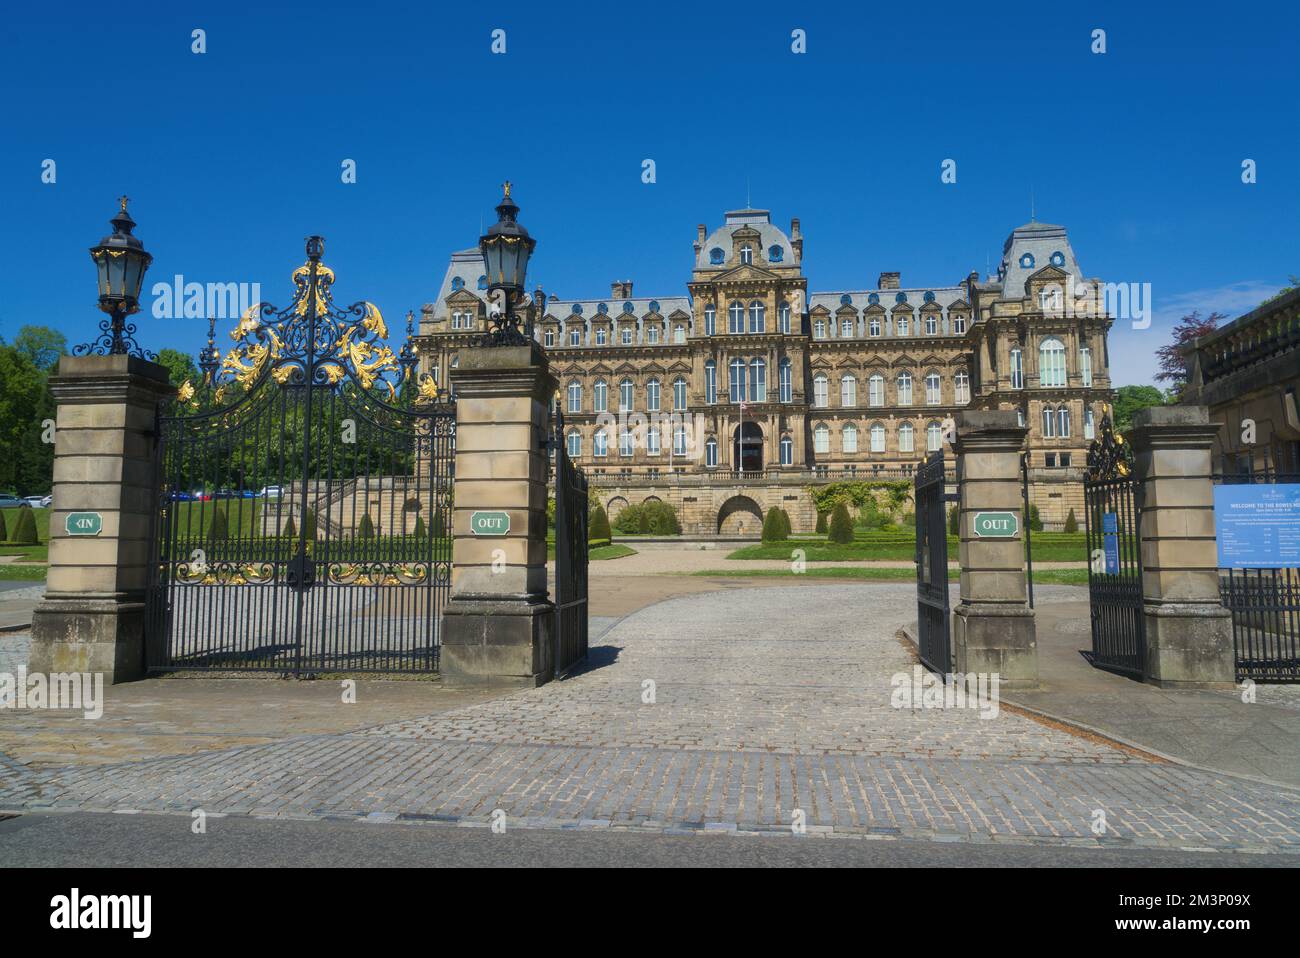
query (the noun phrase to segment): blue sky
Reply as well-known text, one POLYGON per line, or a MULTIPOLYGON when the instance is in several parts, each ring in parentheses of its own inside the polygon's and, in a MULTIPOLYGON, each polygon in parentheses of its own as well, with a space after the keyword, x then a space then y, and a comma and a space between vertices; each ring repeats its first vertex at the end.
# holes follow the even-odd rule
MULTIPOLYGON (((308 233, 324 234, 340 302, 369 299, 381 306, 396 338, 402 315, 434 297, 451 250, 474 245, 507 177, 515 182, 522 221, 540 241, 529 280, 562 297, 603 295, 612 279, 633 278, 638 296, 684 294, 697 222, 713 227, 749 196, 784 228, 799 216, 805 237, 805 270, 813 290, 867 287, 885 270, 901 270, 904 285, 947 285, 997 259, 1008 232, 1028 219, 1031 189, 1039 220, 1066 225, 1084 273, 1110 281, 1151 283, 1157 321, 1146 331, 1115 323, 1111 361, 1117 383, 1147 382, 1169 325, 1187 309, 1246 311, 1300 270, 1300 63, 1295 3, 1209 4, 672 4, 298 4, 172 3, 91 4, 13 5, 1 43, 6 107, 0 173, 10 241, 0 335, 31 321, 61 328, 73 343, 91 338, 99 317, 88 247, 98 240, 124 191, 154 263, 147 281, 260 282, 264 298, 283 306, 308 233), (506 29, 507 54, 490 53, 492 29, 506 29), (940 183, 940 163, 957 160, 957 183, 940 183), (191 53, 192 29, 207 30, 207 53, 191 53), (1107 53, 1090 52, 1092 29, 1106 29, 1107 53), (1240 182, 1244 158, 1257 161, 1258 183, 1240 182), (807 31, 807 54, 791 53, 793 29, 807 31), (341 183, 342 160, 357 161, 357 183, 341 183), (656 160, 657 183, 641 183, 643 159, 656 160), (56 160, 57 182, 41 183, 41 162, 56 160)), ((151 348, 197 349, 207 330, 204 322, 139 315, 140 340, 151 348)))

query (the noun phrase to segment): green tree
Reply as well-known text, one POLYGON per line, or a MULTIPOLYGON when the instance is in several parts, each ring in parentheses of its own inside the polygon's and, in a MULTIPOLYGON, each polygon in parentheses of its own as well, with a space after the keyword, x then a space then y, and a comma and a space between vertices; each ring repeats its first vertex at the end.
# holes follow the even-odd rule
POLYGON ((53 453, 52 430, 46 425, 55 419, 55 403, 48 387, 48 376, 31 357, 30 351, 0 342, 0 490, 22 495, 45 493, 51 488, 53 453))
POLYGON ((192 357, 187 353, 175 349, 165 348, 158 351, 158 363, 167 369, 171 385, 178 387, 188 380, 196 387, 200 384, 201 375, 192 357))
POLYGON ((40 370, 48 373, 55 368, 60 357, 67 353, 67 340, 63 333, 45 326, 23 325, 14 338, 13 346, 24 355, 40 370))
POLYGON ((38 544, 39 540, 34 515, 34 510, 29 507, 19 509, 11 541, 15 544, 22 545, 33 545, 38 544))
POLYGON ((589 518, 588 533, 588 539, 612 539, 612 530, 606 512, 602 506, 598 505, 591 511, 589 518))
POLYGON ((1148 385, 1142 386, 1130 385, 1119 387, 1113 408, 1113 425, 1117 431, 1124 432, 1131 428, 1134 414, 1140 409, 1155 406, 1160 406, 1166 404, 1166 395, 1157 387, 1148 385))
POLYGON ((7 530, 3 510, 0 510, 0 542, 7 540, 7 530))
POLYGON ((950 536, 955 537, 960 536, 960 512, 959 507, 955 506, 949 510, 948 519, 948 532, 950 536))
POLYGON ((227 515, 224 509, 218 506, 213 511, 208 531, 207 538, 213 541, 221 541, 227 539, 229 535, 227 515))
POLYGON ((1070 508, 1064 524, 1063 531, 1067 533, 1078 533, 1078 522, 1073 508, 1070 508))
POLYGON ((787 511, 781 507, 779 514, 781 520, 782 532, 782 539, 786 540, 790 539, 792 532, 792 525, 790 517, 787 511))
POLYGON ((828 530, 827 521, 827 513, 818 510, 815 531, 818 534, 826 534, 828 530))
POLYGON ((367 540, 374 539, 376 534, 374 524, 367 510, 363 515, 358 523, 357 534, 358 538, 367 540))
POLYGON ((772 542, 783 541, 784 537, 779 513, 776 507, 771 507, 766 514, 762 528, 761 539, 765 542, 772 542))
POLYGON ((845 544, 853 542, 854 534, 852 521, 845 503, 840 501, 833 509, 830 522, 828 538, 830 542, 845 544))
POLYGON ((290 516, 286 522, 282 531, 282 536, 287 539, 297 539, 297 531, 295 522, 293 516, 290 516))
POLYGON ((1043 530, 1043 525, 1037 505, 1031 503, 1029 509, 1029 527, 1031 531, 1039 532, 1043 530))
POLYGON ((427 533, 424 521, 421 515, 417 513, 414 529, 414 537, 417 539, 422 539, 427 537, 427 533))

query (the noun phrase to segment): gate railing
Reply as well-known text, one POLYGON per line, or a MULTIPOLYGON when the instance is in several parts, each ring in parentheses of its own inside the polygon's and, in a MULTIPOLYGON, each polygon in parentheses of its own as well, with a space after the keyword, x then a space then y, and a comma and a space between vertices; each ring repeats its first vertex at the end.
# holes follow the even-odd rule
MULTIPOLYGON (((1236 681, 1250 680, 1262 683, 1300 681, 1300 570, 1293 568, 1221 568, 1219 572, 1222 603, 1232 615, 1236 681)), ((1215 484, 1300 483, 1300 474, 1280 473, 1267 469, 1240 474, 1215 475, 1215 484)))
POLYGON ((588 483, 585 474, 571 460, 566 446, 562 411, 557 408, 552 420, 551 447, 555 453, 554 485, 556 502, 555 519, 555 640, 554 671, 558 677, 586 658, 588 651, 588 555, 589 545, 588 522, 588 483))
POLYGON ((947 551, 947 526, 944 459, 942 451, 937 451, 917 470, 914 485, 916 537, 918 624, 918 653, 923 664, 932 671, 944 675, 952 673, 951 627, 947 551))

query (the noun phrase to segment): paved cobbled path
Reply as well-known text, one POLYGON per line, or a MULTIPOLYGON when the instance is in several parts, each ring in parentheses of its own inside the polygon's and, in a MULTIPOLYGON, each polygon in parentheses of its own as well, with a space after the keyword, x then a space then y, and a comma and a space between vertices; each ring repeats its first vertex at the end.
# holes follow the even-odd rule
MULTIPOLYGON (((0 758, 0 807, 155 810, 296 817, 339 816, 486 824, 498 808, 509 825, 788 833, 799 816, 811 832, 966 841, 1181 847, 1262 852, 1300 851, 1300 792, 1161 762, 1003 710, 987 719, 977 709, 915 710, 892 708, 893 677, 912 672, 914 658, 894 634, 916 615, 911 585, 854 585, 734 590, 688 596, 653 605, 621 620, 593 646, 590 667, 563 681, 423 719, 356 731, 106 767, 25 768, 0 758)), ((1076 592, 1039 587, 1040 602, 1076 592)))

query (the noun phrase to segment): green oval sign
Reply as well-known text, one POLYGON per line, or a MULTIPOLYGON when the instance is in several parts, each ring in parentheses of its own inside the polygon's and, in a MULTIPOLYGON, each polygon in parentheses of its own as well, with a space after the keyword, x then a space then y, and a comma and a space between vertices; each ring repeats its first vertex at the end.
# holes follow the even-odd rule
POLYGON ((977 537, 1000 538, 1008 538, 1013 537, 1019 532, 1019 523, 1018 516, 1013 512, 978 512, 974 514, 972 523, 974 532, 977 537))
POLYGON ((70 536, 97 536, 102 532, 103 524, 102 514, 95 512, 76 512, 67 514, 65 522, 66 533, 70 536))
POLYGON ((510 517, 505 511, 488 511, 471 513, 470 526, 471 533, 476 536, 504 536, 510 531, 510 517))

